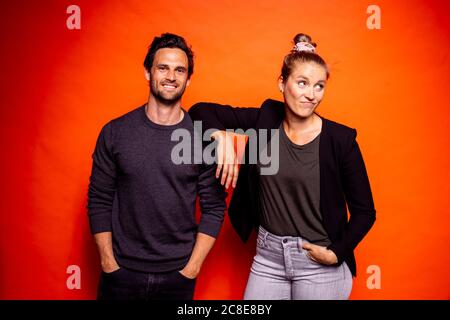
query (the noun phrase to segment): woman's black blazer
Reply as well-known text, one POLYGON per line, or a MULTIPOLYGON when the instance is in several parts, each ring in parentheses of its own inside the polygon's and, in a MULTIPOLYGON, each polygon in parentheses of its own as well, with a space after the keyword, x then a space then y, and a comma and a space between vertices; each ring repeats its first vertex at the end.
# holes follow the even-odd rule
MULTIPOLYGON (((319 149, 320 179, 320 208, 324 227, 332 243, 327 247, 337 255, 339 265, 345 261, 354 276, 356 276, 356 266, 354 250, 375 222, 376 216, 370 185, 362 155, 356 140, 356 130, 321 117, 323 121, 319 149)), ((260 108, 239 108, 211 103, 197 103, 189 110, 189 114, 193 121, 202 121, 203 130, 214 128, 221 130, 230 129, 277 129, 284 119, 284 103, 269 99, 264 102, 260 108)), ((231 223, 243 241, 247 241, 252 230, 257 228, 259 224, 260 208, 258 178, 255 164, 241 164, 237 183, 228 210, 231 223)), ((246 149, 246 159, 248 159, 248 143, 246 149)))

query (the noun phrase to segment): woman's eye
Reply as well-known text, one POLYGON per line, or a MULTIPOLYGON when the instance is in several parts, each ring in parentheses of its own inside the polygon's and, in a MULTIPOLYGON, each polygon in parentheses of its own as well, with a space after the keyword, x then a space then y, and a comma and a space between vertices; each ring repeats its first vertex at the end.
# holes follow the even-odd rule
POLYGON ((316 86, 316 90, 320 91, 324 89, 324 85, 322 84, 317 84, 316 86))
POLYGON ((306 81, 300 81, 299 80, 298 85, 302 87, 306 86, 306 81))

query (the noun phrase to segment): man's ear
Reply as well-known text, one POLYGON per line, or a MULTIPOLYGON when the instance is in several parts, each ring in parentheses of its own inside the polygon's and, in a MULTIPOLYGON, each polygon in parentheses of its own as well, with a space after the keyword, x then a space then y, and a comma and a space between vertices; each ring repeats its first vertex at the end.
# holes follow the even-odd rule
POLYGON ((150 81, 150 75, 149 71, 145 68, 144 67, 144 72, 146 80, 149 81, 150 81))
POLYGON ((186 83, 186 86, 189 86, 190 82, 190 79, 188 79, 186 83))

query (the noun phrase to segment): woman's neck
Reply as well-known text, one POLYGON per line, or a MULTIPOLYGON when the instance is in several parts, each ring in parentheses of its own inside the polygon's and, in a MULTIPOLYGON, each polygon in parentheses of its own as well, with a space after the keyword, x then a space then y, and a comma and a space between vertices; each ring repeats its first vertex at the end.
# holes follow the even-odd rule
POLYGON ((286 133, 289 138, 293 143, 301 145, 305 144, 311 141, 315 138, 320 134, 322 127, 322 120, 317 114, 313 113, 308 117, 304 118, 298 116, 294 114, 286 107, 285 117, 283 121, 283 126, 286 133))
POLYGON ((294 131, 299 133, 306 132, 317 129, 317 125, 320 118, 317 114, 313 113, 308 117, 305 118, 295 115, 287 106, 283 123, 285 127, 291 131, 294 131))

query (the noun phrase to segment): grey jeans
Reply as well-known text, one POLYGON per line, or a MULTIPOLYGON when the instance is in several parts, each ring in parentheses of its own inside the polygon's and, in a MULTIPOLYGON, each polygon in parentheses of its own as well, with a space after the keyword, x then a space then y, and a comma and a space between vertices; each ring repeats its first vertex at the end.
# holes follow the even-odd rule
POLYGON ((302 245, 306 240, 299 237, 273 235, 260 226, 258 235, 256 252, 244 296, 244 300, 312 300, 347 300, 351 292, 353 282, 351 273, 345 262, 338 266, 329 266, 315 262, 306 255, 302 245))

